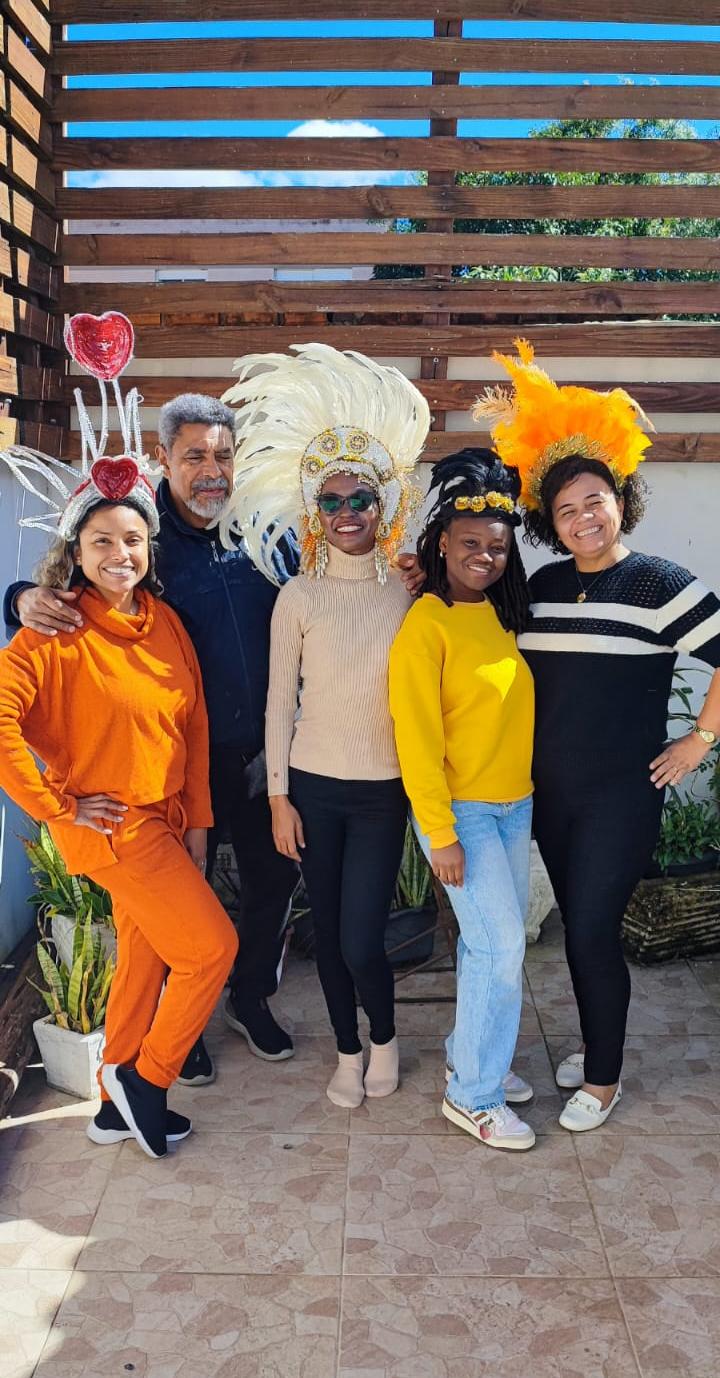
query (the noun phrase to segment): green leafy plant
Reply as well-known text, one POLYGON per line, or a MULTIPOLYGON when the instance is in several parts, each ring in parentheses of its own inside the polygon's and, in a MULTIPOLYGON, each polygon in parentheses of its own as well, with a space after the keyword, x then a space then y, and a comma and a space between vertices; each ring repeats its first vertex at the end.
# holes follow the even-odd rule
POLYGON ((56 962, 52 954, 54 950, 40 919, 39 924, 41 936, 36 948, 38 963, 47 988, 40 987, 33 981, 29 981, 42 995, 54 1023, 64 1029, 87 1035, 103 1024, 111 984, 115 969, 114 957, 104 955, 99 932, 93 925, 92 909, 88 908, 85 918, 76 921, 73 939, 73 954, 71 967, 56 962))
MULTIPOLYGON (((687 794, 683 796, 675 787, 670 787, 662 815, 660 833, 654 856, 655 861, 662 871, 667 871, 670 866, 681 865, 708 857, 714 852, 720 852, 720 753, 716 746, 707 754, 694 773, 687 794), (701 781, 709 790, 711 798, 697 798, 696 786, 701 781)), ((693 689, 690 677, 694 673, 707 677, 709 673, 703 669, 693 667, 674 671, 667 722, 681 722, 685 730, 690 732, 696 720, 696 707, 693 703, 693 689)))
POLYGON ((655 859, 662 870, 667 870, 670 865, 681 864, 704 858, 713 852, 720 852, 720 813, 713 802, 705 800, 682 799, 673 791, 675 797, 671 797, 663 810, 659 840, 655 852, 655 859))
POLYGON ((89 911, 93 922, 113 927, 111 899, 107 891, 88 878, 69 875, 62 857, 54 843, 45 823, 40 823, 33 837, 22 839, 33 877, 34 891, 28 900, 37 906, 40 916, 50 918, 57 915, 84 919, 89 911))
POLYGON ((428 903, 432 888, 432 873, 416 839, 412 825, 408 822, 401 864, 396 885, 394 901, 394 909, 421 909, 428 903))

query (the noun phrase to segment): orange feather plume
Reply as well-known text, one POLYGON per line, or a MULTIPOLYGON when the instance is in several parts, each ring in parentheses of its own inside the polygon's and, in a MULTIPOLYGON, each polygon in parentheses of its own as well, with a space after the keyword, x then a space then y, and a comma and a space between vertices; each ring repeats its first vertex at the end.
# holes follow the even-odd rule
POLYGON ((534 361, 534 350, 528 341, 518 337, 514 342, 518 358, 494 352, 493 360, 505 368, 513 383, 512 393, 499 387, 488 389, 473 409, 473 418, 489 422, 493 445, 503 462, 518 469, 522 480, 521 502, 527 509, 541 506, 540 492, 543 479, 556 462, 572 454, 580 454, 607 463, 620 490, 637 467, 652 441, 641 429, 641 424, 653 428, 639 405, 621 387, 602 394, 590 388, 558 385, 534 361))

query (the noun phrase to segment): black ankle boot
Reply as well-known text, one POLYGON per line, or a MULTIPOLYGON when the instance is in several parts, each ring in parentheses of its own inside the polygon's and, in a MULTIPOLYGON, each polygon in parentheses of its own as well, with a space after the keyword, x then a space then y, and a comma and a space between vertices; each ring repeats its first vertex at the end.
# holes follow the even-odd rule
MULTIPOLYGON (((86 1133, 91 1142, 100 1145, 112 1145, 135 1137, 133 1131, 129 1128, 113 1101, 103 1101, 100 1110, 87 1126, 86 1133)), ((190 1119, 173 1111, 168 1108, 166 1123, 166 1136, 168 1145, 179 1142, 188 1136, 192 1129, 192 1123, 190 1119)))
POLYGON ((251 1051, 261 1059, 272 1061, 286 1060, 294 1055, 294 1047, 292 1038, 277 1022, 271 1012, 265 999, 256 997, 248 998, 232 991, 224 1004, 224 1017, 227 1024, 245 1038, 251 1051))
POLYGON ((102 1070, 102 1083, 123 1119, 146 1154, 154 1158, 164 1157, 167 1152, 167 1091, 142 1078, 134 1068, 115 1064, 106 1064, 102 1070))

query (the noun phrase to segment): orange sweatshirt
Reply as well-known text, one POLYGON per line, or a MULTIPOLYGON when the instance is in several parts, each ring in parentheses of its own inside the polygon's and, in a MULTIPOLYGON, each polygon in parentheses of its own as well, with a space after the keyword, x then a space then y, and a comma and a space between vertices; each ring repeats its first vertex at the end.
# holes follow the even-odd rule
POLYGON ((194 648, 175 612, 143 590, 137 591, 138 615, 118 614, 94 589, 86 589, 77 603, 85 624, 79 631, 49 637, 23 629, 0 654, 0 787, 33 818, 54 824, 53 831, 71 871, 80 845, 84 863, 80 870, 114 861, 104 835, 73 826, 77 798, 103 792, 130 806, 141 806, 179 795, 189 827, 209 827, 213 821, 209 794, 208 725, 200 672, 194 648), (47 765, 41 776, 30 749, 47 765), (106 846, 92 846, 93 839, 106 846))

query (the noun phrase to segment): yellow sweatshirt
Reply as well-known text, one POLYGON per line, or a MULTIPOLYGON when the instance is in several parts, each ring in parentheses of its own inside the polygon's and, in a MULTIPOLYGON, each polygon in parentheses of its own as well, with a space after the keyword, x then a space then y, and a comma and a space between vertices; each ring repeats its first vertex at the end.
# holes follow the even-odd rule
POLYGON ((427 593, 411 608, 393 644, 390 656, 390 704, 404 785, 421 828, 436 849, 457 841, 452 799, 508 804, 525 797, 532 791, 531 768, 534 715, 534 688, 530 670, 517 648, 514 634, 503 630, 491 602, 457 603, 448 608, 438 596, 427 593))

